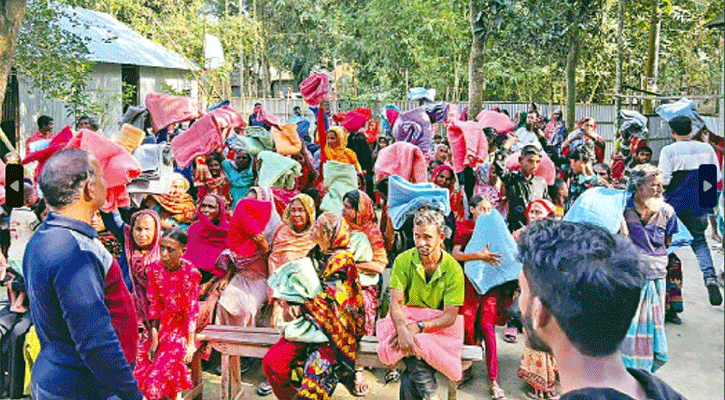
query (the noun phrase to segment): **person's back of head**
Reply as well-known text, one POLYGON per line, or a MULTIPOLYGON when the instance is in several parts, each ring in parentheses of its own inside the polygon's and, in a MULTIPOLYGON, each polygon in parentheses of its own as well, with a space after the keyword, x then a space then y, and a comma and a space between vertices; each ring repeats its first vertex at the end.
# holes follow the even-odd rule
POLYGON ((678 116, 673 118, 669 121, 669 125, 672 132, 673 133, 679 136, 689 136, 692 130, 692 123, 689 117, 683 116, 678 116))
MULTIPOLYGON (((602 357, 614 354, 619 348, 629 328, 636 311, 645 279, 639 267, 637 254, 630 240, 625 237, 612 234, 603 228, 589 224, 545 220, 532 224, 521 236, 518 243, 519 257, 523 265, 522 295, 521 306, 525 317, 532 318, 531 307, 535 298, 539 298, 541 303, 552 315, 570 343, 579 353, 592 357, 602 357)), ((549 345, 548 338, 537 337, 537 332, 528 332, 534 348, 538 350, 549 345), (541 339, 544 343, 537 346, 535 339, 541 339)))
POLYGON ((55 208, 62 208, 73 203, 80 198, 81 194, 80 190, 95 174, 89 153, 78 149, 67 149, 55 154, 44 164, 39 180, 39 185, 48 206, 55 208))
POLYGON ((581 161, 586 163, 594 161, 594 156, 592 153, 591 149, 584 145, 580 145, 571 150, 567 155, 567 159, 575 161, 581 161))

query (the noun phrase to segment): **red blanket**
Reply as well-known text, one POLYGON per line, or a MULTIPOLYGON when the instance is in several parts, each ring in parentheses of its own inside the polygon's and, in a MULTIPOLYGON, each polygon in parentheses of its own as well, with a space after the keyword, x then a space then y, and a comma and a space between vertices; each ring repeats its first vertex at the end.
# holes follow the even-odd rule
POLYGON ((183 97, 157 93, 150 93, 146 96, 145 103, 151 117, 153 130, 155 132, 165 128, 174 123, 178 123, 193 120, 203 116, 195 100, 189 97, 183 97))
POLYGON ((173 138, 171 144, 173 155, 177 163, 180 168, 186 168, 197 156, 209 154, 223 145, 222 133, 218 122, 215 115, 211 113, 206 115, 194 123, 189 129, 173 138))
POLYGON ((119 207, 130 207, 130 199, 125 187, 134 178, 140 176, 141 168, 137 160, 121 146, 106 138, 90 130, 82 129, 69 141, 65 148, 74 148, 83 150, 93 154, 100 164, 104 174, 104 179, 107 185, 106 203, 101 210, 109 212, 119 207))

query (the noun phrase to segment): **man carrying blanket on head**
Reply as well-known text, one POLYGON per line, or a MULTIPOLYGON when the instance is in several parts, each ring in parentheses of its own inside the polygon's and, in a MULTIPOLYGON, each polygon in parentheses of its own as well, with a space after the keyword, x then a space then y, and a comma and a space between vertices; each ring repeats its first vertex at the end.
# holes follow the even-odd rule
POLYGON ((388 316, 377 324, 378 352, 381 362, 391 366, 403 358, 406 368, 401 377, 400 398, 405 400, 420 399, 439 399, 435 372, 439 371, 455 382, 460 380, 462 375, 461 360, 463 341, 463 318, 457 313, 464 300, 464 276, 462 268, 453 257, 442 249, 445 225, 443 216, 436 211, 425 209, 415 213, 413 234, 416 247, 400 254, 395 260, 391 276, 390 312, 388 316))

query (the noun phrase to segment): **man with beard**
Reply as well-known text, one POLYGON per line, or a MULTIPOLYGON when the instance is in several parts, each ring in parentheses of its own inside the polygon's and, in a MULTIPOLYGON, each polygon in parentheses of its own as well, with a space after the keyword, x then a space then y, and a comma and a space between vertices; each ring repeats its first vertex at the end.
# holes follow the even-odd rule
POLYGON ((527 145, 532 145, 536 147, 540 150, 542 149, 539 139, 539 137, 544 135, 540 118, 538 112, 534 110, 529 112, 526 116, 526 124, 515 132, 516 137, 520 140, 512 146, 512 151, 515 152, 520 150, 527 145))
POLYGON ((527 343, 536 350, 551 352, 557 361, 562 391, 561 400, 605 399, 610 400, 679 400, 684 398, 648 371, 625 368, 619 349, 636 312, 645 278, 638 264, 638 255, 630 240, 593 225, 548 220, 536 223, 524 231, 519 241, 519 256, 524 267, 518 278, 521 291, 519 301, 527 343))
POLYGON ((713 209, 700 207, 697 193, 699 189, 699 166, 706 164, 714 164, 718 170, 717 177, 719 181, 722 177, 715 151, 709 144, 691 140, 692 123, 688 117, 681 116, 670 119, 669 124, 675 142, 662 148, 659 160, 659 167, 663 172, 663 182, 666 186, 665 198, 672 206, 683 224, 693 236, 691 246, 698 260, 711 305, 716 306, 722 304, 722 297, 718 284, 711 254, 705 236, 705 231, 708 226, 708 215, 713 213, 713 209))
POLYGON ((400 399, 407 400, 417 399, 438 400, 436 376, 436 370, 418 355, 419 342, 416 335, 423 332, 430 333, 452 326, 456 321, 459 309, 464 303, 464 277, 462 268, 454 258, 441 248, 445 235, 445 224, 443 216, 435 210, 424 209, 417 212, 414 218, 413 234, 416 247, 402 253, 395 259, 391 275, 390 288, 390 316, 395 327, 395 335, 390 338, 391 343, 403 353, 406 370, 401 374, 400 399), (444 311, 437 318, 410 322, 406 320, 406 312, 412 312, 414 308, 424 308, 444 311))
POLYGON ((631 173, 630 184, 633 195, 628 201, 624 213, 629 235, 639 255, 640 263, 646 282, 642 290, 637 315, 633 321, 621 348, 624 362, 627 367, 645 369, 654 372, 668 360, 668 355, 664 324, 665 297, 668 256, 667 248, 670 244, 674 234, 678 232, 677 219, 673 208, 664 201, 663 194, 662 171, 648 163, 634 167, 631 173))

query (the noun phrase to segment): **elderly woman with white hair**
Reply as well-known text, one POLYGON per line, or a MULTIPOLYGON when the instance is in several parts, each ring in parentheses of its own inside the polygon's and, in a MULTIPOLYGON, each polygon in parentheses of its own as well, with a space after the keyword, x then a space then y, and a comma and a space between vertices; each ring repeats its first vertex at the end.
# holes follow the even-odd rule
POLYGON ((666 278, 668 258, 667 248, 671 243, 673 235, 678 232, 677 218, 673 207, 664 201, 663 171, 649 164, 643 164, 632 169, 630 179, 632 195, 628 200, 624 213, 628 234, 639 254, 640 264, 647 280, 642 290, 639 306, 621 348, 625 365, 629 368, 645 369, 654 372, 668 360, 668 352, 664 327, 666 278))

